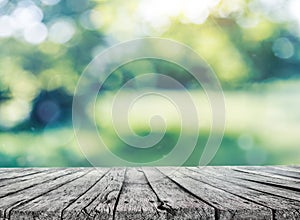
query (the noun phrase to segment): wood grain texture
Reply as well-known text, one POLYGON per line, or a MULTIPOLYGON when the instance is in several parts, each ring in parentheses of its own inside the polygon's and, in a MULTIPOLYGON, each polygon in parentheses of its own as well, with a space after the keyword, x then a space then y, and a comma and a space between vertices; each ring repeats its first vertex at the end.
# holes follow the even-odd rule
POLYGON ((58 171, 58 169, 42 169, 44 170, 39 169, 38 172, 34 172, 27 175, 23 175, 15 176, 14 178, 10 178, 0 179, 0 187, 2 187, 10 185, 14 183, 21 182, 23 182, 22 185, 26 185, 26 181, 32 179, 36 180, 36 178, 41 177, 45 177, 45 175, 58 171))
POLYGON ((282 176, 278 174, 271 174, 259 171, 255 171, 249 170, 245 168, 235 168, 231 168, 232 172, 233 173, 238 172, 243 174, 242 180, 243 179, 245 179, 253 182, 257 182, 263 184, 268 184, 273 186, 280 187, 293 190, 298 191, 300 190, 300 179, 296 179, 284 176, 282 176))
POLYGON ((65 219, 113 219, 115 208, 117 204, 117 200, 121 190, 124 180, 125 168, 113 168, 103 176, 99 180, 96 184, 92 187, 74 203, 64 209, 62 213, 62 218, 65 219))
POLYGON ((211 206, 194 196, 188 193, 173 182, 168 177, 164 175, 155 168, 143 168, 143 170, 146 175, 147 180, 153 190, 157 196, 157 200, 155 203, 158 209, 165 212, 166 218, 177 219, 215 219, 214 212, 215 214, 215 209, 211 206))
MULTIPOLYGON (((178 168, 177 171, 173 172, 170 177, 172 179, 179 185, 184 188, 191 193, 207 202, 207 203, 216 208, 216 217, 222 219, 249 219, 253 218, 262 219, 272 219, 272 213, 271 209, 267 208, 256 203, 252 202, 234 194, 228 192, 220 188, 211 185, 203 181, 199 181, 199 178, 195 178, 195 175, 185 175, 185 168, 178 168)), ((169 169, 174 169, 172 168, 160 168, 160 171, 170 173, 169 169)))
POLYGON ((293 172, 300 173, 300 169, 295 168, 287 166, 270 166, 273 168, 278 170, 289 171, 293 172))
POLYGON ((64 207, 65 207, 76 201, 85 191, 95 184, 96 181, 104 174, 105 170, 101 171, 94 169, 93 170, 87 169, 85 175, 82 175, 75 179, 49 192, 43 194, 43 196, 34 199, 12 210, 10 215, 12 219, 16 219, 24 217, 30 215, 36 219, 58 219, 61 217, 61 213, 64 207))
POLYGON ((189 168, 185 173, 192 176, 196 176, 195 178, 201 181, 206 183, 230 193, 241 197, 247 200, 258 204, 271 209, 274 217, 277 219, 287 218, 292 219, 300 219, 300 202, 289 198, 279 197, 270 193, 266 193, 266 191, 261 189, 262 190, 252 187, 246 187, 246 185, 240 183, 238 179, 233 179, 229 180, 224 178, 217 177, 219 173, 207 173, 206 170, 208 169, 197 169, 189 168), (194 173, 196 170, 196 174, 194 173))
POLYGON ((111 219, 128 219, 132 220, 139 219, 300 219, 300 166, 290 166, 240 167, 235 166, 227 167, 157 167, 129 168, 30 168, 23 169, 13 168, 0 169, 0 220, 17 219, 111 219))
MULTIPOLYGON (((11 192, 11 193, 1 198, 0 199, 0 218, 10 218, 11 211, 15 208, 22 205, 27 203, 36 198, 42 196, 46 193, 55 189, 67 183, 67 182, 77 178, 85 174, 87 170, 83 169, 71 169, 67 170, 62 170, 56 173, 50 174, 52 175, 47 175, 47 179, 39 183, 34 184, 29 187, 23 186, 22 185, 17 188, 12 183, 12 188, 16 190, 11 192)), ((5 192, 1 186, 0 192, 5 192)))
POLYGON ((0 181, 12 179, 16 179, 20 177, 22 177, 29 176, 34 174, 43 172, 44 171, 48 169, 40 168, 38 169, 18 169, 6 170, 1 174, 0 175, 0 181))
POLYGON ((160 210, 157 208, 156 204, 158 201, 157 197, 150 187, 144 174, 142 170, 137 168, 132 168, 126 170, 125 178, 123 188, 122 186, 121 192, 116 209, 114 217, 117 219, 129 219, 127 220, 134 219, 166 219, 160 214, 160 210))
POLYGON ((300 176, 300 172, 296 171, 292 171, 291 169, 284 169, 284 170, 279 168, 270 166, 262 167, 252 166, 254 167, 245 167, 246 170, 249 170, 259 172, 262 174, 264 173, 267 174, 273 174, 294 179, 299 180, 300 176))
POLYGON ((266 193, 269 194, 275 195, 279 197, 288 198, 298 201, 300 201, 300 192, 280 187, 277 187, 273 185, 269 185, 268 183, 263 181, 259 182, 261 177, 257 177, 255 181, 251 178, 252 176, 249 178, 243 173, 232 171, 231 168, 217 167, 204 167, 206 168, 199 167, 199 173, 200 171, 203 175, 208 173, 208 174, 212 175, 216 178, 219 178, 225 181, 228 181, 234 184, 237 184, 242 186, 246 188, 258 190, 266 193))

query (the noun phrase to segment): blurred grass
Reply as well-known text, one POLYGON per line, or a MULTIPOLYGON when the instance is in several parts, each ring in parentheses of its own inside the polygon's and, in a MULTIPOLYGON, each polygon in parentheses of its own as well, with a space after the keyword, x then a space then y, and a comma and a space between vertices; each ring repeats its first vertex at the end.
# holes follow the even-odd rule
MULTIPOLYGON (((55 143, 50 143, 45 140, 44 135, 33 135, 26 133, 14 135, 5 135, 1 134, 0 137, 3 142, 8 144, 2 144, 0 150, 0 167, 13 167, 48 166, 52 167, 63 166, 91 166, 79 149, 79 147, 73 138, 70 142, 63 144, 55 143)), ((271 145, 264 140, 260 140, 259 137, 254 137, 254 145, 248 148, 239 144, 239 138, 244 134, 235 134, 225 133, 223 141, 217 153, 209 165, 260 165, 283 164, 300 164, 299 155, 300 151, 298 146, 291 147, 277 146, 271 145)), ((114 144, 112 152, 121 158, 135 163, 152 161, 161 158, 171 151, 178 137, 178 133, 167 132, 162 140, 156 145, 148 149, 139 149, 129 146, 118 140, 114 144)), ((184 165, 189 166, 194 166, 198 165, 205 141, 207 138, 207 133, 199 135, 199 140, 193 152, 184 165)), ((72 134, 72 128, 67 133, 72 134)), ((59 135, 60 131, 56 132, 57 138, 59 135)))

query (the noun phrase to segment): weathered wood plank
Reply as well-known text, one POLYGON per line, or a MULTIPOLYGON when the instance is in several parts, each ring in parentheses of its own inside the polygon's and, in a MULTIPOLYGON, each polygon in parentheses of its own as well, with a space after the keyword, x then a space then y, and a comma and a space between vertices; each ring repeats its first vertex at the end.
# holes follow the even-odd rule
POLYGON ((51 180, 57 176, 61 176, 66 174, 65 170, 57 170, 57 171, 53 173, 51 172, 44 172, 40 173, 39 171, 39 174, 43 174, 33 179, 30 179, 32 178, 19 182, 17 181, 12 184, 5 185, 1 187, 0 188, 0 198, 2 198, 4 197, 23 190, 29 188, 30 188, 48 181, 51 180))
POLYGON ((165 219, 165 213, 158 209, 155 204, 159 201, 157 197, 150 187, 146 179, 144 174, 141 169, 136 168, 127 169, 125 176, 125 181, 123 186, 121 192, 116 209, 114 217, 117 219, 126 219, 130 220, 147 219, 165 219))
MULTIPOLYGON (((2 176, 3 173, 10 172, 20 172, 21 171, 20 168, 1 168, 0 172, 0 176, 2 176)), ((34 169, 32 168, 22 168, 23 171, 30 170, 34 169)))
POLYGON ((106 168, 69 168, 65 169, 54 168, 0 169, 0 220, 5 219, 118 219, 229 219, 300 219, 300 166, 268 166, 266 167, 191 167, 173 168, 169 167, 117 168, 110 169, 106 168))
MULTIPOLYGON (((62 169, 57 168, 55 169, 46 169, 41 172, 31 173, 33 174, 18 177, 16 178, 11 178, 5 179, 1 181, 0 182, 0 189, 1 191, 1 187, 6 186, 17 183, 17 182, 21 182, 27 181, 25 180, 35 179, 39 177, 43 177, 44 176, 55 172, 60 170, 62 169)), ((25 186, 26 182, 24 184, 25 186)))
POLYGON ((215 209, 191 194, 186 193, 183 189, 179 187, 155 168, 151 168, 143 168, 143 170, 146 175, 147 180, 159 199, 156 203, 157 208, 165 212, 166 216, 166 219, 215 219, 215 209))
POLYGON ((207 168, 200 169, 194 168, 188 168, 188 170, 182 170, 183 173, 202 182, 223 190, 246 199, 250 201, 264 206, 269 208, 273 210, 273 216, 277 219, 281 219, 285 218, 292 219, 296 219, 300 218, 300 202, 298 201, 292 200, 288 198, 284 198, 261 191, 257 189, 249 188, 246 186, 239 183, 236 179, 231 181, 227 179, 223 178, 217 178, 218 174, 211 172, 213 173, 206 172, 207 168))
POLYGON ((0 199, 0 218, 8 218, 11 210, 34 199, 63 185, 86 174, 87 170, 78 168, 79 169, 68 169, 66 172, 65 170, 61 172, 56 172, 50 175, 52 177, 29 188, 18 190, 11 194, 0 199))
POLYGON ((124 180, 125 168, 114 168, 107 173, 91 188, 76 201, 62 211, 62 218, 65 219, 113 219, 113 214, 122 185, 124 180))
POLYGON ((94 169, 88 171, 85 175, 59 187, 36 198, 16 208, 12 209, 10 215, 11 219, 18 219, 22 218, 33 219, 60 219, 63 209, 73 203, 98 181, 107 170, 105 169, 100 170, 94 169))
POLYGON ((48 168, 35 168, 31 167, 25 168, 12 168, 10 167, 6 168, 2 168, 1 166, 0 170, 1 168, 0 172, 8 172, 6 171, 13 172, 19 172, 31 170, 46 169, 50 169, 48 168))
MULTIPOLYGON (((285 198, 289 198, 298 201, 300 201, 300 192, 295 191, 283 188, 278 188, 270 185, 264 184, 243 179, 247 177, 242 173, 232 171, 230 168, 218 167, 200 167, 198 168, 200 173, 210 173, 216 177, 222 178, 224 180, 232 182, 243 186, 252 189, 254 189, 271 194, 285 198)), ((258 180, 262 177, 257 177, 257 181, 258 180)))
POLYGON ((260 173, 274 174, 277 175, 292 178, 298 180, 300 179, 300 172, 293 171, 285 169, 285 170, 280 169, 275 167, 267 166, 261 167, 263 166, 257 167, 258 166, 255 166, 251 167, 244 167, 244 169, 254 171, 256 171, 260 173))
POLYGON ((290 166, 286 166, 289 167, 294 168, 300 170, 300 165, 288 165, 290 166))
MULTIPOLYGON (((177 171, 168 176, 192 194, 204 200, 209 204, 217 209, 217 218, 222 219, 272 219, 272 213, 271 209, 265 207, 255 203, 249 201, 220 189, 212 186, 208 184, 198 181, 182 173, 185 168, 177 168, 177 171)), ((171 173, 170 168, 158 168, 164 173, 171 173)))
POLYGON ((34 174, 43 172, 49 169, 45 168, 41 168, 39 169, 16 169, 12 171, 7 170, 1 175, 0 176, 0 181, 2 181, 10 179, 15 179, 21 177, 29 176, 34 174))
POLYGON ((270 174, 265 174, 260 172, 252 171, 241 168, 234 167, 229 169, 233 170, 231 171, 242 173, 243 175, 244 176, 240 178, 247 180, 260 183, 265 184, 271 185, 275 187, 281 187, 285 189, 290 189, 295 191, 299 191, 300 189, 300 180, 296 180, 292 178, 279 176, 280 175, 270 174))
POLYGON ((289 171, 296 172, 300 173, 300 169, 294 168, 296 167, 286 166, 271 166, 276 169, 285 170, 289 171))
POLYGON ((253 174, 257 176, 263 176, 268 178, 277 179, 281 179, 289 181, 300 182, 300 179, 296 179, 293 177, 288 176, 276 173, 266 172, 266 170, 262 169, 261 171, 257 169, 253 169, 249 167, 231 167, 231 169, 237 171, 245 173, 249 173, 253 174))

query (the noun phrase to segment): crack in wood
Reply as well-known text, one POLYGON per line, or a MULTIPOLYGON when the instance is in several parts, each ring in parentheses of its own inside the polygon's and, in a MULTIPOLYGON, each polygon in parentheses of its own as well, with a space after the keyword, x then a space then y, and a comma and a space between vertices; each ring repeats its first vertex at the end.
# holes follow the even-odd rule
POLYGON ((256 172, 251 170, 241 169, 237 169, 235 168, 231 170, 235 171, 248 174, 252 174, 265 177, 269 178, 282 179, 295 181, 300 183, 300 180, 293 178, 295 177, 290 177, 286 175, 270 173, 256 172))
POLYGON ((217 218, 219 211, 217 207, 212 203, 204 199, 197 195, 192 192, 176 181, 172 178, 161 171, 160 169, 156 168, 155 168, 158 172, 162 174, 164 177, 168 179, 177 186, 184 192, 190 195, 200 201, 209 206, 213 209, 214 214, 214 218, 217 218))
MULTIPOLYGON (((221 174, 220 172, 210 172, 213 170, 205 169, 201 169, 200 173, 200 169, 186 168, 192 171, 199 173, 202 177, 207 175, 211 178, 217 179, 224 182, 224 181, 233 184, 230 188, 231 188, 231 194, 234 190, 232 186, 237 185, 235 186, 243 187, 240 189, 249 189, 253 191, 260 193, 256 196, 260 196, 255 198, 255 193, 250 194, 250 197, 253 195, 253 198, 247 198, 243 196, 244 199, 248 199, 256 203, 266 207, 270 208, 272 212, 272 217, 273 219, 282 218, 282 216, 287 216, 287 212, 288 214, 288 218, 291 218, 296 219, 300 218, 300 215, 296 214, 298 213, 300 208, 300 204, 298 200, 294 200, 290 198, 288 198, 275 194, 249 187, 235 181, 228 180, 228 177, 226 176, 226 172, 221 174), (262 197, 263 199, 264 197, 263 202, 260 202, 262 197), (224 174, 223 178, 220 177, 224 174), (269 201, 271 202, 266 202, 269 201)), ((247 197, 247 194, 244 190, 244 193, 247 197)), ((235 193, 233 193, 239 196, 241 195, 235 193)), ((229 178, 235 178, 230 176, 229 178)), ((209 182, 213 182, 215 181, 211 181, 209 182)), ((213 186, 217 187, 216 185, 213 186)))
MULTIPOLYGON (((204 172, 203 170, 201 174, 203 174, 203 172, 209 175, 210 175, 211 178, 219 179, 219 180, 227 182, 235 185, 240 186, 244 188, 259 192, 260 193, 261 193, 276 197, 279 197, 283 199, 290 200, 292 202, 299 202, 299 200, 287 197, 277 194, 271 193, 265 190, 260 190, 254 187, 249 186, 241 183, 239 181, 238 183, 235 181, 227 179, 222 178, 219 176, 215 175, 209 171, 205 170, 204 172)), ((198 170, 192 170, 194 171, 200 173, 198 170)), ((243 179, 243 180, 248 181, 248 180, 243 179)), ((239 179, 242 180, 242 178, 239 179)), ((189 169, 188 167, 187 169, 189 169)), ((236 178, 238 178, 237 176, 236 178)))
POLYGON ((23 175, 21 169, 0 170, 0 175, 7 180, 0 181, 0 220, 29 219, 130 219, 134 220, 139 219, 246 219, 300 219, 300 187, 299 182, 300 167, 294 166, 275 167, 190 167, 174 168, 170 167, 116 168, 109 169, 101 168, 99 173, 89 168, 67 169, 51 169, 39 170, 34 168, 25 170, 23 175))
POLYGON ((31 173, 18 176, 10 177, 6 178, 2 178, 1 177, 0 182, 7 180, 16 179, 22 177, 24 177, 36 174, 45 172, 43 171, 38 171, 31 173))
POLYGON ((285 169, 283 170, 277 167, 273 167, 267 166, 265 167, 247 167, 243 168, 246 170, 255 171, 261 173, 273 174, 283 176, 290 178, 291 178, 297 181, 300 177, 300 172, 298 171, 293 171, 285 169))
MULTIPOLYGON (((7 208, 4 212, 4 217, 11 219, 11 217, 13 210, 19 207, 36 199, 42 196, 63 186, 75 180, 80 178, 90 172, 90 171, 87 172, 79 176, 69 180, 63 183, 57 185, 51 189, 44 192, 30 199, 26 200, 25 201, 16 203, 16 205, 13 205, 9 210, 7 214, 7 208)), ((76 170, 78 171, 73 172, 63 175, 62 175, 51 180, 48 180, 47 182, 69 175, 79 172, 80 172, 80 170, 76 170)))
POLYGON ((39 183, 33 184, 26 187, 22 188, 18 190, 13 191, 2 195, 1 194, 0 199, 4 197, 6 197, 20 192, 31 188, 39 185, 44 184, 50 181, 53 181, 61 177, 72 174, 72 173, 65 173, 61 175, 52 179, 49 179, 45 181, 43 181, 39 183))
MULTIPOLYGON (((255 203, 255 204, 263 206, 272 210, 273 211, 274 211, 273 209, 267 206, 266 206, 263 204, 256 201, 252 200, 240 195, 229 191, 217 186, 214 184, 209 183, 205 181, 200 180, 199 178, 195 178, 187 175, 185 173, 181 173, 184 175, 188 177, 186 178, 190 178, 203 183, 204 184, 206 184, 223 191, 238 197, 250 202, 255 203)), ((232 218, 234 217, 233 215, 232 218)))
POLYGON ((157 207, 159 209, 165 211, 169 213, 173 216, 176 215, 176 210, 175 210, 169 205, 168 204, 161 201, 160 201, 157 207))
POLYGON ((274 187, 283 188, 281 189, 286 189, 297 192, 300 192, 300 189, 298 188, 288 186, 272 183, 259 181, 257 180, 253 180, 245 178, 238 178, 241 179, 251 182, 255 182, 261 184, 270 186, 274 187))
POLYGON ((94 187, 97 183, 101 181, 101 180, 110 170, 110 169, 107 171, 102 175, 100 177, 97 181, 96 179, 96 182, 89 187, 86 189, 88 190, 86 190, 75 199, 74 199, 71 201, 70 202, 67 206, 62 209, 60 219, 63 220, 64 211, 74 203, 85 194, 94 187))
MULTIPOLYGON (((169 213, 173 216, 176 215, 176 210, 170 205, 161 200, 158 194, 153 188, 153 186, 151 184, 144 171, 139 171, 142 172, 146 180, 148 185, 152 191, 156 196, 158 205, 157 204, 157 209, 159 209, 163 211, 165 211, 169 213)), ((159 216, 159 211, 158 214, 159 216)))
POLYGON ((122 184, 119 192, 117 196, 116 201, 113 208, 113 212, 112 219, 115 220, 115 218, 117 207, 118 206, 121 194, 123 191, 125 183, 125 177, 127 173, 127 169, 128 170, 126 167, 124 174, 122 184))

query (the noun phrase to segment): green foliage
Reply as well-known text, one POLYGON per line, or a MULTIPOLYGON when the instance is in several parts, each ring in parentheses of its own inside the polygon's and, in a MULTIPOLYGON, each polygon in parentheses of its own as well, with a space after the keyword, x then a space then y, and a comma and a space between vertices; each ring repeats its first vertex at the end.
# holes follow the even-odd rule
MULTIPOLYGON (((77 147, 74 143, 57 144, 51 133, 55 130, 60 131, 71 126, 71 117, 72 97, 79 77, 91 60, 106 48, 122 41, 140 37, 154 36, 168 38, 186 44, 203 57, 216 73, 225 91, 244 91, 250 88, 249 95, 269 90, 260 85, 269 81, 274 94, 284 85, 276 85, 276 81, 297 82, 300 72, 300 41, 299 20, 292 7, 296 1, 287 1, 285 5, 279 5, 280 1, 269 2, 255 0, 249 1, 238 0, 234 2, 226 0, 220 1, 206 1, 193 5, 184 4, 178 5, 172 1, 165 1, 158 6, 152 1, 63 0, 59 1, 44 0, 22 1, 12 0, 0 6, 0 136, 6 138, 0 140, 0 166, 86 166, 90 164, 76 151, 77 147), (45 149, 35 146, 33 139, 42 144, 45 149), (264 89, 254 91, 252 84, 264 89), (39 158, 38 150, 44 153, 39 158), (278 7, 283 13, 278 13, 278 7)), ((237 131, 240 125, 230 125, 221 147, 212 164, 250 164, 254 154, 266 155, 261 164, 291 161, 300 162, 292 153, 298 140, 293 134, 286 138, 291 150, 282 150, 279 143, 276 150, 269 149, 263 130, 257 121, 258 132, 254 135, 260 143, 250 153, 240 148, 236 141, 241 134, 237 131)), ((157 59, 141 59, 122 65, 108 77, 99 95, 113 93, 125 83, 142 73, 162 73, 178 81, 188 89, 201 91, 201 87, 187 71, 175 64, 157 59)), ((171 150, 171 146, 178 139, 178 132, 168 130, 162 142, 148 150, 136 150, 129 146, 125 147, 120 141, 113 142, 115 154, 123 156, 130 160, 151 160, 162 156, 171 150), (168 143, 170 148, 161 148, 168 143)), ((209 134, 201 133, 198 145, 185 165, 197 165, 203 148, 201 141, 206 139, 209 134)), ((260 112, 258 101, 248 100, 251 105, 243 117, 249 117, 254 112, 260 112)), ((177 90, 156 80, 147 83, 157 89, 177 90)), ((291 112, 291 116, 295 122, 299 119, 297 105, 293 105, 297 111, 291 112)), ((283 130, 295 130, 299 124, 289 124, 283 130)), ((290 115, 285 111, 279 112, 268 110, 273 114, 290 115)), ((107 139, 118 139, 112 133, 107 132, 107 139)), ((140 126, 137 132, 146 135, 147 131, 140 126)), ((232 108, 228 115, 240 116, 232 108)), ((259 102, 265 102, 267 95, 262 94, 259 102)), ((243 101, 243 95, 239 100, 235 106, 240 106, 243 101)), ((100 119, 97 124, 101 128, 105 127, 100 119)), ((275 102, 269 109, 277 108, 275 102)), ((138 84, 139 89, 147 86, 138 84)), ((103 119, 108 115, 101 115, 103 119)))

